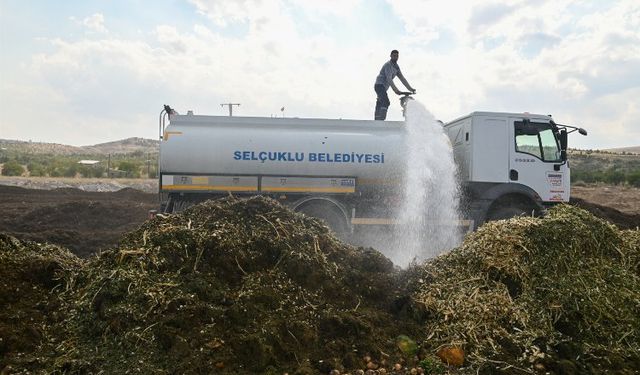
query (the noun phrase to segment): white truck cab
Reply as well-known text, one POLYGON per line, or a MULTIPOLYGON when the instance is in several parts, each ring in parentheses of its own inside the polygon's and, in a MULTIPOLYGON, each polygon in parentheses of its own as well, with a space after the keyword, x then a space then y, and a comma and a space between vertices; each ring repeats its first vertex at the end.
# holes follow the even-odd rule
POLYGON ((584 130, 569 126, 556 124, 550 116, 525 113, 474 112, 444 125, 451 140, 460 177, 467 194, 467 207, 470 214, 476 222, 481 223, 487 220, 506 218, 522 213, 539 213, 548 205, 559 202, 568 202, 570 197, 570 170, 566 158, 567 128, 586 134, 584 130))

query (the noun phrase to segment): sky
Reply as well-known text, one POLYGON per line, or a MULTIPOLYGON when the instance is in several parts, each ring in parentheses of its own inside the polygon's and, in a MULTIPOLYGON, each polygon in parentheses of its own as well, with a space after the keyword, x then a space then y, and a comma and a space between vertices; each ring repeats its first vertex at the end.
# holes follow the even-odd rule
MULTIPOLYGON (((131 137, 158 138, 158 116, 165 103, 181 113, 225 115, 229 112, 221 103, 240 103, 233 115, 373 119, 375 101, 374 80, 393 48, 400 51, 399 65, 405 77, 417 91, 416 97, 436 118, 446 122, 475 111, 527 112, 552 115, 556 122, 586 128, 589 136, 571 134, 570 147, 599 149, 640 145, 640 0, 563 0, 491 1, 479 0, 107 0, 0 0, 0 138, 80 145, 88 145, 131 137)), ((402 120, 398 97, 390 90, 389 120, 402 120)))

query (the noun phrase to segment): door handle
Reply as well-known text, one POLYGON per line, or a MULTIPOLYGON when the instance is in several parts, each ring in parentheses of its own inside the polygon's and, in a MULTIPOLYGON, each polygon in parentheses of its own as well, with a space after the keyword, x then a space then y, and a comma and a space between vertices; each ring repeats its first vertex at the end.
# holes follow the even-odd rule
POLYGON ((518 171, 513 169, 510 170, 510 174, 509 176, 511 181, 517 181, 518 179, 518 171))

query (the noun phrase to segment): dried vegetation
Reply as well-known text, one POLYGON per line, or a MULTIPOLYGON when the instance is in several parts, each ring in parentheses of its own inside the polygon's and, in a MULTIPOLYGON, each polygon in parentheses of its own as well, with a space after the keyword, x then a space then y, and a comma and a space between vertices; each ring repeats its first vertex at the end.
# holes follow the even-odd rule
POLYGON ((272 373, 321 374, 366 371, 373 373, 446 373, 599 372, 608 369, 631 372, 640 369, 640 232, 622 231, 576 207, 559 206, 542 219, 524 217, 488 224, 469 237, 461 247, 424 264, 400 270, 377 251, 344 245, 316 220, 292 212, 267 198, 229 199, 198 204, 181 214, 156 217, 124 237, 119 247, 104 252, 84 263, 60 248, 0 237, 0 297, 11 302, 0 314, 2 368, 11 373, 43 372, 92 373, 272 373))
POLYGON ((457 346, 465 349, 468 362, 480 370, 510 372, 596 373, 606 371, 638 371, 640 364, 640 238, 638 229, 623 231, 583 210, 564 205, 554 208, 544 219, 525 217, 489 223, 467 238, 461 247, 413 270, 410 286, 413 290, 414 308, 422 317, 430 346, 457 346))

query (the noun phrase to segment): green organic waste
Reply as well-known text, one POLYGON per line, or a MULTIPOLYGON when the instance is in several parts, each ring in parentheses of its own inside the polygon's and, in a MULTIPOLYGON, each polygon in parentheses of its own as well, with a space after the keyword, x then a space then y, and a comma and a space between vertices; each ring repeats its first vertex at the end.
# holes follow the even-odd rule
POLYGON ((587 373, 614 371, 637 371, 640 365, 640 280, 638 269, 640 251, 638 230, 623 231, 581 209, 565 205, 554 207, 545 218, 522 217, 489 223, 467 238, 461 247, 413 269, 410 287, 414 289, 413 306, 424 317, 425 327, 424 335, 430 337, 428 346, 453 345, 463 347, 471 367, 490 371, 539 371, 587 373))
POLYGON ((64 306, 73 301, 66 301, 60 296, 74 288, 75 278, 83 266, 83 262, 66 249, 52 245, 18 241, 14 238, 0 233, 0 329, 0 373, 37 372, 52 366, 59 353, 56 348, 68 335, 64 323, 67 316, 64 306))
POLYGON ((194 206, 180 214, 158 216, 122 238, 120 245, 84 262, 57 246, 20 241, 0 234, 0 298, 5 304, 0 314, 0 372, 15 374, 40 373, 328 374, 332 371, 401 374, 416 372, 465 374, 522 373, 634 373, 640 370, 640 230, 621 230, 581 209, 564 205, 554 207, 545 218, 522 217, 490 223, 468 236, 462 246, 425 263, 401 271, 377 251, 343 244, 319 221, 294 212, 267 198, 236 199, 231 197, 194 206), (465 353, 462 367, 446 366, 439 357, 439 348, 456 347, 465 353))
POLYGON ((179 214, 155 218, 123 238, 119 247, 101 254, 86 265, 76 287, 64 296, 74 302, 69 308, 67 324, 69 335, 60 346, 62 353, 54 369, 74 372, 141 373, 252 373, 275 372, 327 373, 331 370, 362 367, 364 356, 378 362, 401 356, 390 337, 409 330, 416 331, 418 326, 412 321, 398 321, 389 310, 394 295, 387 292, 399 274, 390 261, 375 251, 341 244, 320 221, 293 212, 268 198, 232 199, 204 202, 179 214))

